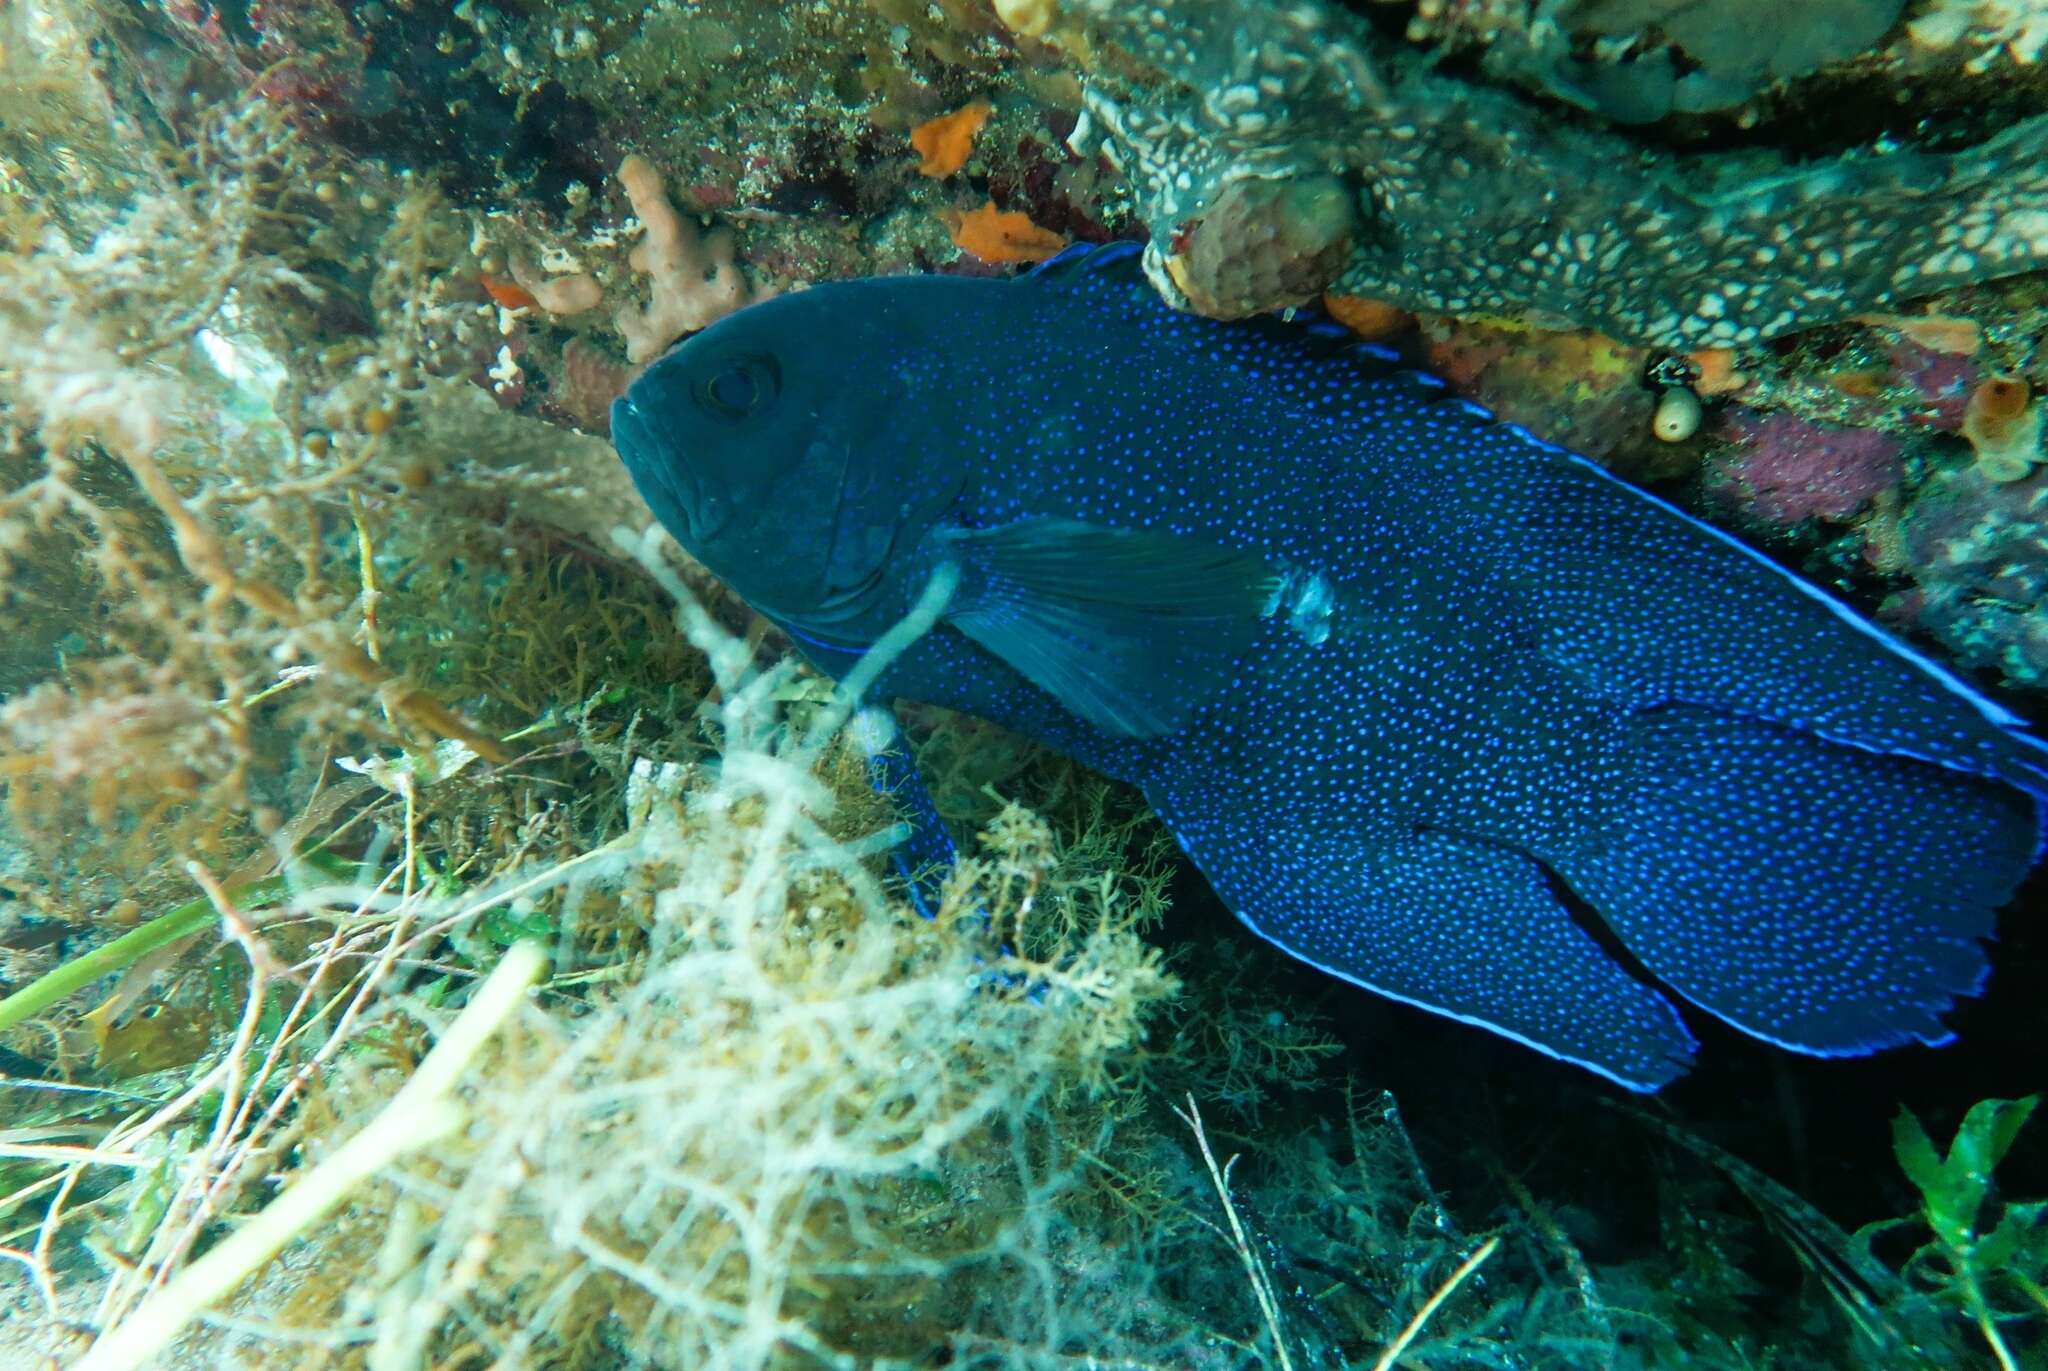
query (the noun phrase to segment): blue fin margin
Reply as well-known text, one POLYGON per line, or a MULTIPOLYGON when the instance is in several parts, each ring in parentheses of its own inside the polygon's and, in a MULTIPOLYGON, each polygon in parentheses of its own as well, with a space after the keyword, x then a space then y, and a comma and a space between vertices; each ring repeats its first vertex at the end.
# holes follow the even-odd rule
POLYGON ((1128 240, 1118 240, 1107 243, 1076 242, 1031 267, 1016 279, 1030 279, 1048 277, 1061 278, 1078 270, 1099 271, 1123 262, 1137 260, 1143 253, 1144 243, 1128 240))
POLYGON ((863 709, 854 720, 854 736, 865 756, 870 787, 893 804, 910 831, 891 851, 891 865, 903 882, 913 905, 926 920, 936 918, 945 879, 959 857, 893 712, 880 706, 863 709))

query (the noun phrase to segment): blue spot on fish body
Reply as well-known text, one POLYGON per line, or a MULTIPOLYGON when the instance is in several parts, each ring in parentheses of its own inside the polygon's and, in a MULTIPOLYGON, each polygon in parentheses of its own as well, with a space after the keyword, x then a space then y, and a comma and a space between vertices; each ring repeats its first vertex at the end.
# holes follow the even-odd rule
POLYGON ((1808 1054, 1847 1055, 1949 1036, 1938 1016, 1986 975, 1983 941, 2036 854, 2048 756, 2009 715, 1738 543, 1369 351, 1274 320, 1225 325, 1165 309, 1121 248, 1067 254, 1014 282, 912 277, 835 283, 757 305, 703 331, 651 366, 614 409, 614 438, 647 502, 679 540, 836 675, 897 620, 941 568, 957 586, 943 620, 879 678, 876 694, 937 703, 1001 722, 1140 787, 1223 899, 1261 936, 1348 981, 1514 1038, 1642 1090, 1682 1073, 1696 1048, 1675 1003, 1686 1000, 1761 1038, 1808 1054), (1640 965, 1624 968, 1581 923, 1596 916, 1640 965))

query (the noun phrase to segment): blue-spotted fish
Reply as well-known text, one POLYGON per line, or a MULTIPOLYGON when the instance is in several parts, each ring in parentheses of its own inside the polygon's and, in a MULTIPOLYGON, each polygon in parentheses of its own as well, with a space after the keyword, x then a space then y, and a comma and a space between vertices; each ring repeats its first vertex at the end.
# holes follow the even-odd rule
POLYGON ((1070 253, 1015 281, 896 277, 829 284, 755 305, 693 336, 651 366, 613 408, 613 439, 653 512, 690 552, 787 631, 821 669, 840 676, 934 584, 951 592, 941 620, 876 681, 877 697, 924 700, 995 720, 1139 787, 1222 899, 1256 932, 1303 960, 1371 990, 1508 1036, 1641 1090, 1683 1073, 1697 1049, 1678 1001, 1800 1053, 1848 1055, 1951 1037, 1940 1016, 1986 978, 1984 939, 2038 854, 2048 755, 2012 714, 1739 543, 1324 328, 1201 320, 1161 305, 1122 246, 1070 253))

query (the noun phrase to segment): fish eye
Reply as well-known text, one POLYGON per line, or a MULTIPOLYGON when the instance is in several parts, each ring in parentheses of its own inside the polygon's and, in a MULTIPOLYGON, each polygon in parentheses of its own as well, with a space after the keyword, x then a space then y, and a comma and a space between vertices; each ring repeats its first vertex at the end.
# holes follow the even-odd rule
POLYGON ((721 416, 739 418, 757 412, 777 396, 780 384, 779 369, 772 358, 759 355, 744 355, 727 358, 698 381, 695 387, 696 397, 704 407, 721 416))

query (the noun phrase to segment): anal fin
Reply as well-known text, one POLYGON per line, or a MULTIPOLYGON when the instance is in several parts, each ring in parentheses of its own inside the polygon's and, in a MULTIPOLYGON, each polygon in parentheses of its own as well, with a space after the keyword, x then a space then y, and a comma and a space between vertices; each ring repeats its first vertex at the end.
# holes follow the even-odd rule
POLYGON ((1314 838, 1267 836, 1262 852, 1178 819, 1175 811, 1200 812, 1200 798, 1152 798, 1222 897, 1254 931, 1298 958, 1377 993, 1497 1032, 1640 1091, 1656 1090, 1688 1069, 1696 1043, 1672 1003, 1613 960, 1560 902, 1543 867, 1526 855, 1499 845, 1442 832, 1419 831, 1381 843, 1319 851, 1314 838))

